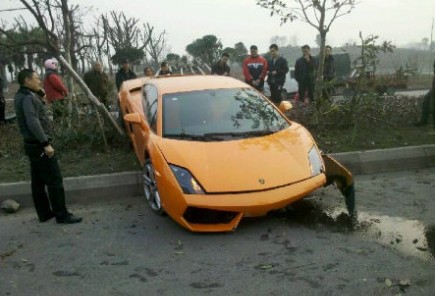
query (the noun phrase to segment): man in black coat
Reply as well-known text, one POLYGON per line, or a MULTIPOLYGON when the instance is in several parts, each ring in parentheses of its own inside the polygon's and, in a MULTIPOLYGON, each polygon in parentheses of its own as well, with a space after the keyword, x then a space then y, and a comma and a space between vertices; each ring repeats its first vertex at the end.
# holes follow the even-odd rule
POLYGON ((273 44, 269 46, 269 50, 271 57, 268 61, 268 75, 267 82, 268 82, 271 94, 271 99, 275 104, 279 105, 282 99, 282 89, 285 82, 286 76, 289 70, 287 60, 281 56, 280 56, 277 44, 273 44))
POLYGON ((137 78, 136 74, 130 69, 130 65, 129 60, 126 59, 121 62, 121 67, 116 74, 116 86, 118 91, 119 91, 121 86, 124 81, 132 79, 137 78))
POLYGON ((329 100, 332 95, 333 95, 334 91, 334 86, 333 86, 331 81, 335 78, 336 75, 334 63, 334 58, 332 55, 332 47, 326 44, 324 52, 325 54, 324 63, 323 76, 323 80, 325 83, 324 89, 323 90, 323 94, 322 94, 324 98, 329 100))
POLYGON ((36 212, 40 222, 44 222, 49 220, 55 216, 57 223, 68 224, 77 223, 82 221, 82 219, 68 212, 65 203, 65 193, 63 184, 63 180, 55 153, 51 143, 53 138, 52 124, 47 115, 45 107, 45 102, 41 99, 46 95, 41 89, 41 82, 37 73, 30 69, 23 69, 18 75, 18 80, 20 87, 15 96, 14 104, 19 128, 24 140, 24 150, 30 161, 31 173, 31 183, 32 195, 36 212), (48 190, 48 196, 45 188, 46 186, 48 190))
POLYGON ((314 100, 314 89, 315 77, 316 61, 313 56, 311 56, 310 52, 310 48, 307 44, 301 47, 303 56, 298 59, 295 64, 295 78, 298 83, 298 90, 299 98, 302 102, 305 97, 305 93, 308 92, 308 96, 311 102, 315 101, 314 100))
POLYGON ((109 78, 107 74, 103 70, 103 65, 100 61, 96 61, 93 66, 93 68, 84 74, 84 81, 94 95, 108 108, 109 106, 108 102, 109 86, 109 78))
POLYGON ((221 75, 226 76, 230 76, 230 68, 228 64, 227 63, 230 57, 228 53, 223 53, 220 60, 214 64, 211 68, 211 74, 221 75))

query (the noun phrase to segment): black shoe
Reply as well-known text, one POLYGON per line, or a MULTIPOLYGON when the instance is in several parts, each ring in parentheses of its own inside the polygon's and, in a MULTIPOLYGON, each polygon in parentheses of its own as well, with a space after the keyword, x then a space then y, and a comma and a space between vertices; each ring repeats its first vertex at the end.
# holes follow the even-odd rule
POLYGON ((412 124, 417 127, 426 126, 427 124, 427 122, 422 121, 418 121, 420 122, 416 122, 412 124))
POLYGON ((61 217, 56 217, 56 222, 60 224, 69 224, 80 223, 82 220, 82 218, 69 213, 69 214, 65 215, 67 216, 61 217))
POLYGON ((40 222, 42 223, 47 221, 55 217, 54 213, 50 212, 49 214, 42 216, 38 216, 40 222))

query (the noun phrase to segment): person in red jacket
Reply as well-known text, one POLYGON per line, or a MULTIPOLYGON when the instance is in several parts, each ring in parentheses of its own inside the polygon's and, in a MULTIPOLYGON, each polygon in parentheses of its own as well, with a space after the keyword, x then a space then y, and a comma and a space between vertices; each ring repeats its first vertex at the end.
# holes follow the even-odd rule
POLYGON ((243 72, 246 82, 258 90, 262 92, 264 85, 264 80, 268 69, 268 65, 266 59, 258 54, 258 49, 256 45, 252 45, 250 48, 250 55, 243 62, 243 72))
POLYGON ((55 117, 61 117, 65 108, 64 100, 68 93, 67 89, 63 83, 62 80, 57 71, 58 67, 58 61, 54 58, 50 58, 45 61, 45 66, 46 72, 43 84, 44 86, 44 90, 46 94, 46 98, 48 102, 52 104, 53 112, 55 117))

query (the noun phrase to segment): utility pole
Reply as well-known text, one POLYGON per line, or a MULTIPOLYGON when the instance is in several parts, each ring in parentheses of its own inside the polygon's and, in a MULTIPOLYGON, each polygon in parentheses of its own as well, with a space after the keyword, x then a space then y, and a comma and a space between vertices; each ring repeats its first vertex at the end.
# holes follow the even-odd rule
POLYGON ((433 45, 433 35, 434 23, 434 19, 433 17, 431 31, 430 46, 429 45, 430 52, 431 57, 432 55, 434 46, 433 45))
POLYGON ((433 38, 434 22, 434 17, 432 20, 431 32, 430 36, 429 51, 429 55, 428 55, 430 60, 427 64, 429 67, 429 73, 431 73, 433 71, 432 66, 435 59, 435 56, 433 52, 435 46, 434 46, 433 42, 433 38))

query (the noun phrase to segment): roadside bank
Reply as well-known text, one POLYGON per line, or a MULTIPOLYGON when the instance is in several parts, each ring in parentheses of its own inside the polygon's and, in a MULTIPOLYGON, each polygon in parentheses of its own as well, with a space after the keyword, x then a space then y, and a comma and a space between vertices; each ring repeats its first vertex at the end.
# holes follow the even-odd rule
MULTIPOLYGON (((381 149, 330 154, 345 166, 355 175, 428 168, 435 166, 435 145, 423 145, 421 146, 413 146, 389 149, 381 149)), ((66 177, 64 181, 68 203, 77 203, 88 204, 97 201, 111 199, 115 199, 140 195, 142 191, 141 184, 142 177, 140 171, 130 171, 130 172, 74 177, 66 177)), ((0 183, 0 203, 7 199, 13 199, 23 206, 27 206, 32 205, 30 181, 22 181, 24 182, 4 183, 0 183)))

